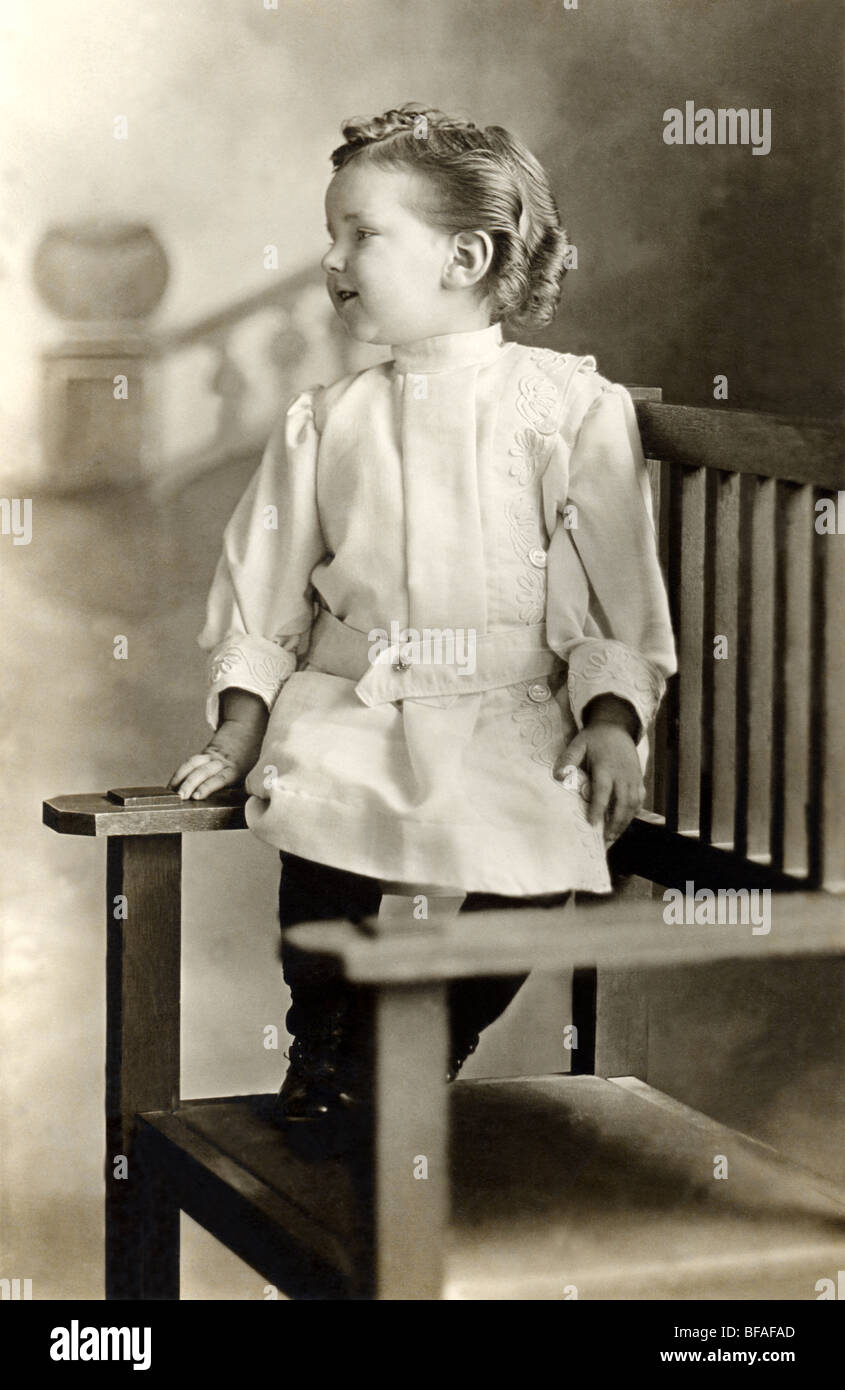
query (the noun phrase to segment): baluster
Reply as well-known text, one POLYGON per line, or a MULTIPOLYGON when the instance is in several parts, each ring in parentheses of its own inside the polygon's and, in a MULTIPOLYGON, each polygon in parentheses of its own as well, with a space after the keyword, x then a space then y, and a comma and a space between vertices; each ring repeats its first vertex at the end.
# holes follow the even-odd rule
POLYGON ((217 428, 214 444, 218 448, 236 444, 243 436, 242 413, 247 386, 245 376, 229 354, 228 335, 214 340, 212 344, 217 354, 217 362, 209 383, 211 389, 220 399, 217 420, 217 428))
POLYGON ((297 363, 301 361, 307 350, 307 341, 304 334, 292 323, 290 314, 284 311, 280 315, 279 325, 268 341, 267 348, 268 357, 277 375, 278 383, 278 394, 280 403, 285 402, 292 396, 294 389, 293 376, 297 363))

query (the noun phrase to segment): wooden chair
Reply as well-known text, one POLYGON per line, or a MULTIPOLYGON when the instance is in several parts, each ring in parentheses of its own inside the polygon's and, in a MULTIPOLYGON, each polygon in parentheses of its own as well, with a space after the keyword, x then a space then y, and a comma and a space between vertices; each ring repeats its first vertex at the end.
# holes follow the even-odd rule
POLYGON ((244 828, 243 795, 231 792, 188 806, 148 788, 46 801, 44 823, 63 834, 107 836, 106 1298, 174 1299, 179 1297, 179 1211, 184 1210, 289 1297, 330 1299, 813 1298, 816 1281, 841 1267, 845 1252, 845 1192, 763 1146, 661 1094, 633 1075, 594 1076, 596 1036, 610 1022, 620 1033, 636 1033, 638 1001, 631 990, 598 990, 626 972, 705 961, 841 954, 844 935, 840 894, 845 884, 845 742, 836 714, 845 650, 836 618, 845 600, 845 540, 814 527, 814 503, 844 487, 831 428, 818 423, 663 405, 645 390, 637 400, 679 644, 680 666, 656 729, 651 805, 614 848, 615 868, 632 879, 622 897, 565 911, 473 914, 438 932, 422 924, 397 936, 338 922, 295 928, 291 940, 358 991, 372 1041, 368 1064, 372 1118, 354 1154, 324 1159, 297 1152, 268 1119, 268 1095, 182 1101, 179 1080, 181 834, 244 828), (449 979, 516 972, 574 970, 572 1021, 580 1032, 574 1074, 444 1084, 449 979), (660 892, 690 882, 698 889, 773 889, 771 932, 754 935, 748 926, 667 926, 660 892), (117 894, 128 902, 126 921, 112 915, 117 894), (715 636, 727 638, 728 661, 715 655, 715 636))

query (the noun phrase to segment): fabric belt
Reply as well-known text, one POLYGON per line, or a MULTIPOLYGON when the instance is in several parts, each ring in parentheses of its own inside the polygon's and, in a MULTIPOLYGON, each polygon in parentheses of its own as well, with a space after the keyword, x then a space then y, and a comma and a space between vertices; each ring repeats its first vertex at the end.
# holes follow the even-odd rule
POLYGON ((476 693, 548 676, 562 665, 559 658, 547 647, 545 623, 519 626, 479 635, 446 629, 424 629, 417 640, 391 644, 353 628, 322 609, 313 627, 307 658, 308 665, 324 672, 356 681, 356 695, 367 706, 409 699, 476 693))

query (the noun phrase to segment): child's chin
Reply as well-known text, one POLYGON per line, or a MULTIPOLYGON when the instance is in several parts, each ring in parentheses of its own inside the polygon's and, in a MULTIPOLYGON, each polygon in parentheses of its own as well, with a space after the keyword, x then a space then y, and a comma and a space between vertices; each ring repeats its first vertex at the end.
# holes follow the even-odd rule
POLYGON ((388 344, 389 340, 375 325, 366 322, 352 323, 346 318, 343 323, 350 337, 359 342, 374 345, 383 345, 388 344))

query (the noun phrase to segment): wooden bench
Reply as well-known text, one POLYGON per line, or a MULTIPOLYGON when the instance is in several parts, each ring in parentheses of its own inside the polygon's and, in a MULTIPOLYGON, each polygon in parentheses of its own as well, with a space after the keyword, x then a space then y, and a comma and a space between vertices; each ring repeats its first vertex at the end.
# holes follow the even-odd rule
POLYGON ((631 1019, 604 1018, 600 997, 633 1015, 638 1002, 623 988, 601 995, 599 983, 630 971, 717 960, 841 955, 845 935, 840 894, 845 883, 845 745, 836 707, 845 661, 837 618, 845 600, 845 540, 814 527, 814 505, 844 487, 832 429, 819 423, 665 406, 642 391, 637 411, 651 471, 681 662, 658 723, 650 775, 651 805, 614 848, 615 869, 634 878, 618 900, 579 904, 575 911, 474 914, 437 933, 425 925, 396 937, 338 922, 295 928, 290 939, 357 990, 369 1023, 372 1120, 354 1154, 324 1159, 296 1150, 269 1120, 270 1095, 183 1101, 179 1081, 181 834, 244 828, 243 795, 230 792, 192 806, 156 794, 58 797, 44 804, 44 822, 59 833, 107 836, 106 1297, 115 1299, 179 1297, 179 1211, 185 1211, 282 1291, 297 1298, 815 1298, 815 1283, 845 1260, 845 1194, 835 1185, 627 1075, 592 1076, 597 1028, 631 1026, 631 1019), (576 1074, 444 1084, 449 979, 517 972, 575 970, 572 1019, 579 1031, 576 1074), (770 932, 754 934, 748 924, 675 926, 663 920, 662 890, 699 888, 773 890, 770 932), (127 920, 112 915, 116 895, 127 898, 127 920), (727 638, 727 660, 713 655, 716 635, 727 638), (127 1157, 127 1177, 116 1176, 115 1156, 127 1157))

